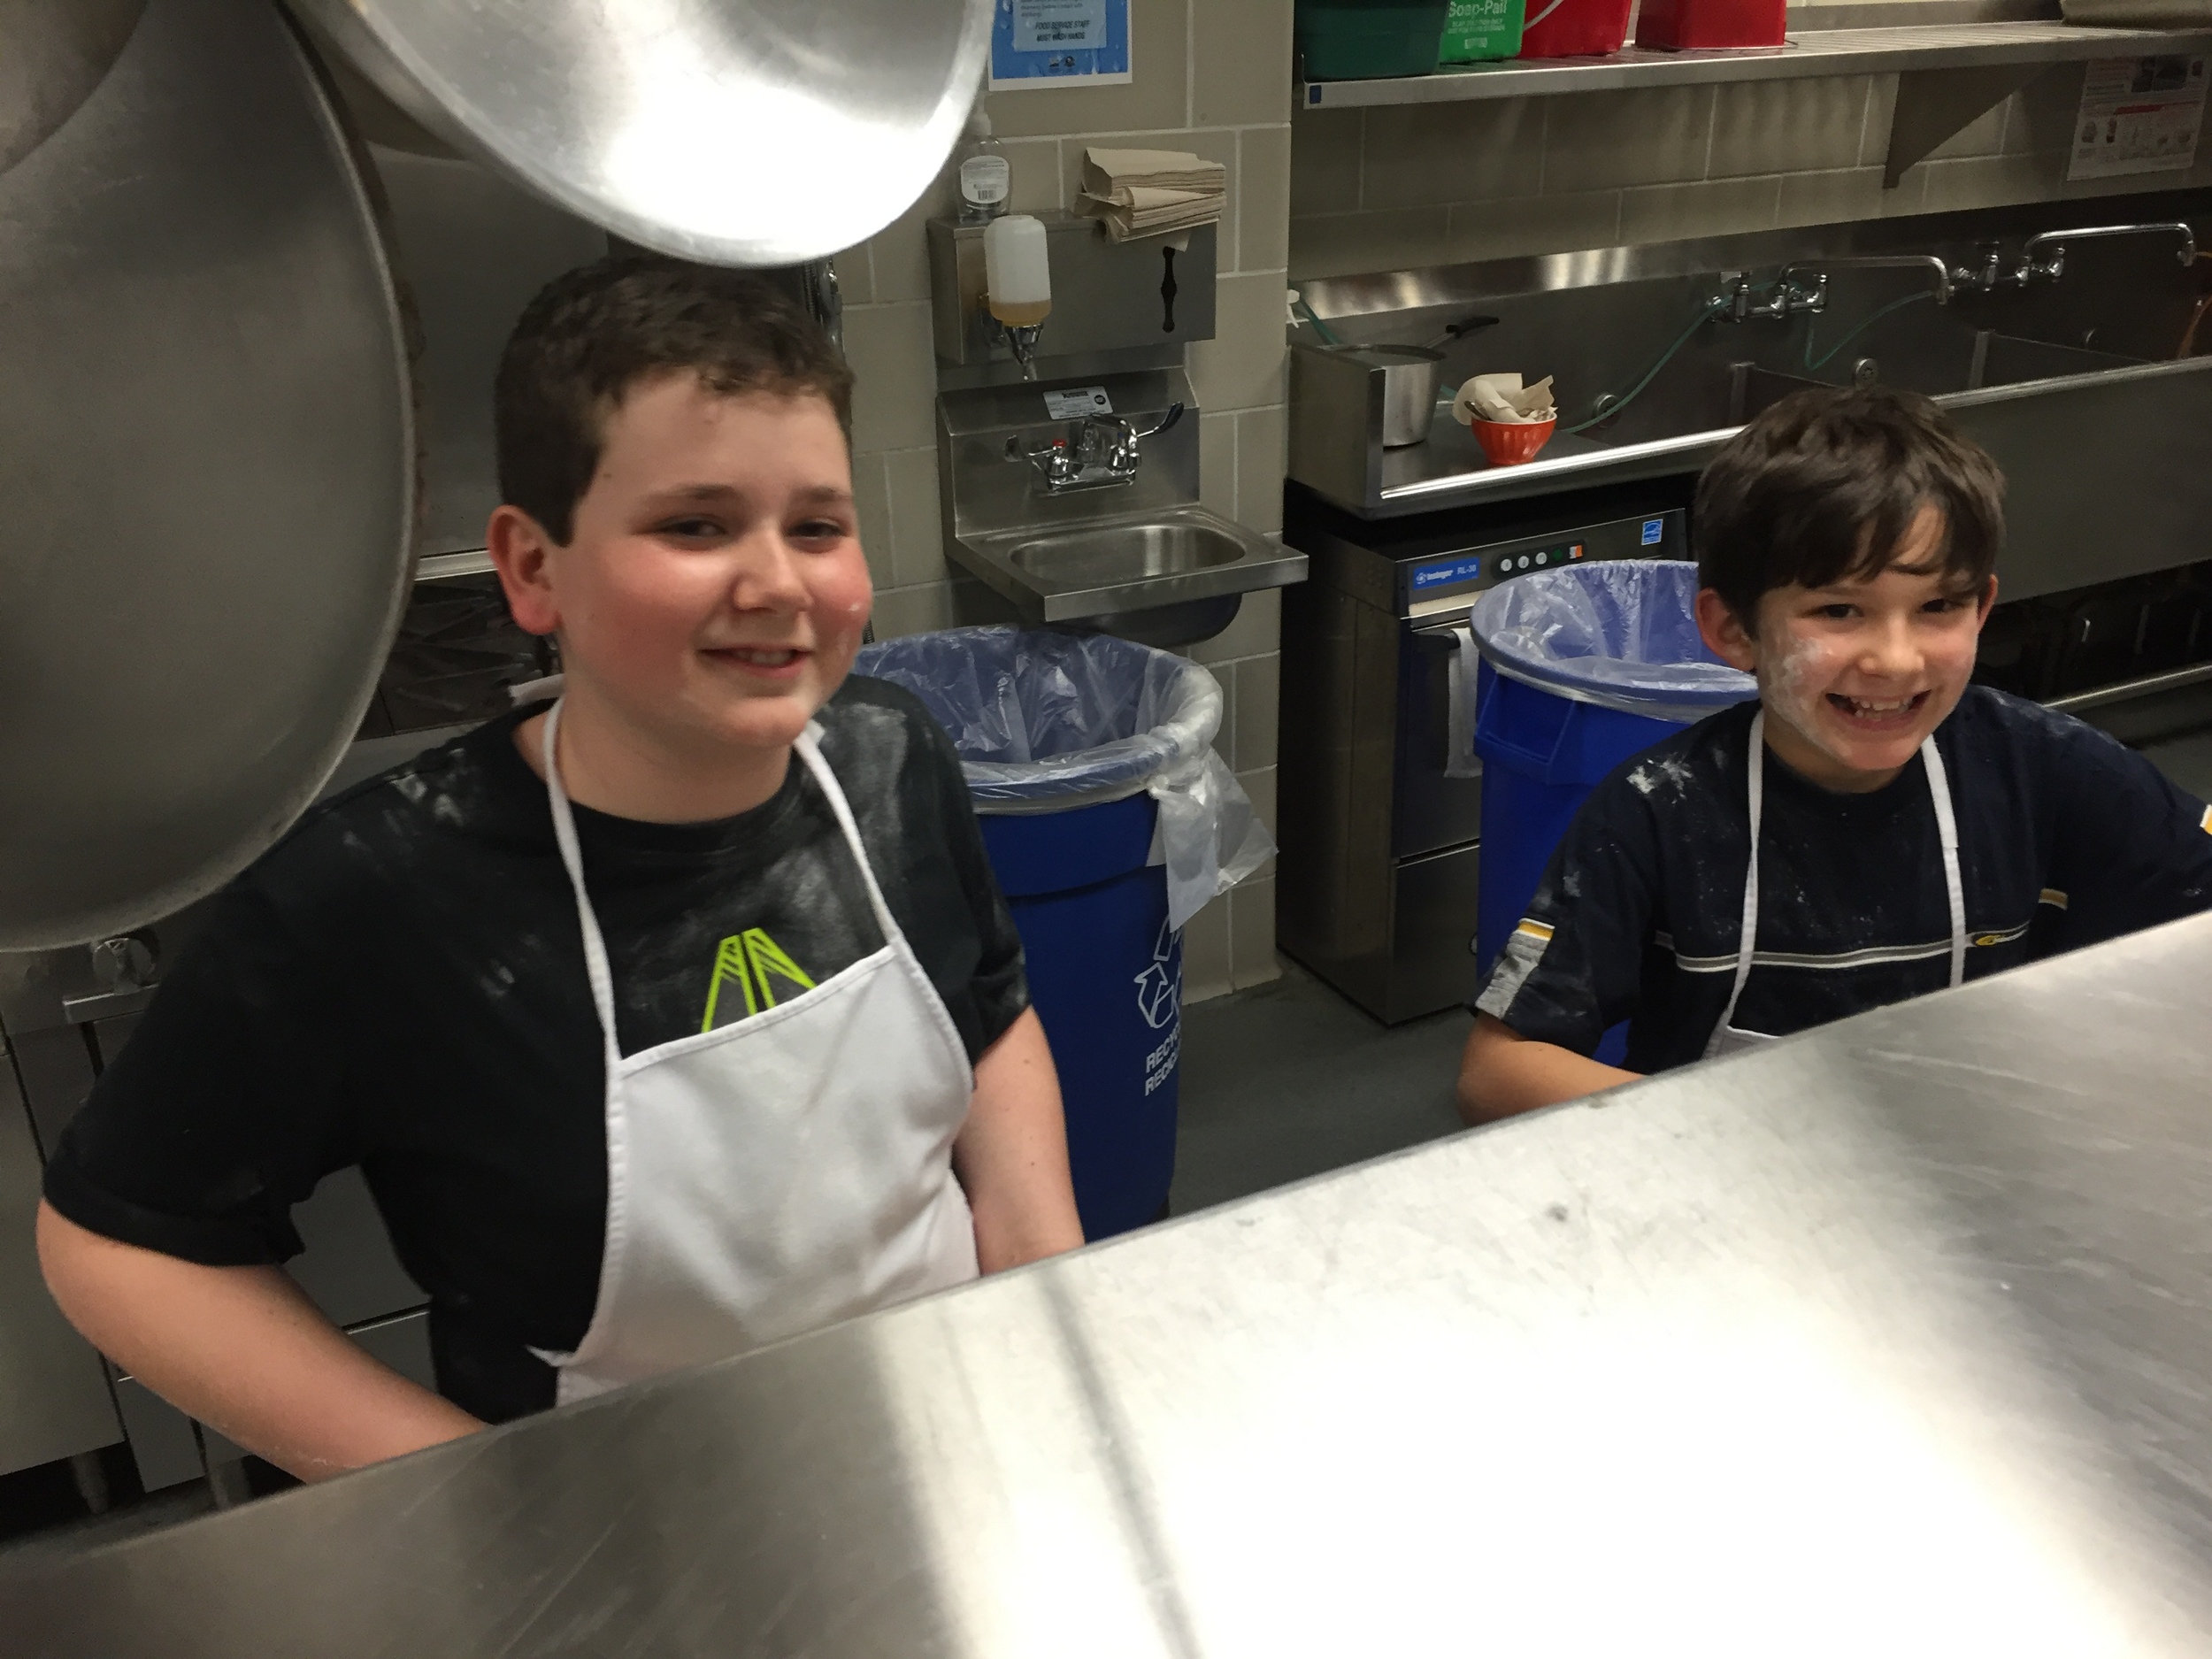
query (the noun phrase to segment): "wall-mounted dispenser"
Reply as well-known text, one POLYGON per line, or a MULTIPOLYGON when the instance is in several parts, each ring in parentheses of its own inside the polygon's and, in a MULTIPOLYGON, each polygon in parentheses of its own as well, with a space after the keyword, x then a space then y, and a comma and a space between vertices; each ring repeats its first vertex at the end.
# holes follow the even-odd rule
POLYGON ((1006 215, 992 220, 983 230, 987 311, 1027 379, 1035 380, 1033 356, 1039 334, 1053 305, 1048 238, 1044 226, 1032 215, 1006 215))
POLYGON ((1056 357, 1183 345, 1215 336, 1217 225, 1209 224, 1171 236, 1113 242, 1097 220, 1059 211, 1030 216, 1007 216, 983 226, 935 219, 928 223, 935 348, 941 365, 965 367, 1007 362, 1010 344, 993 305, 987 238, 1024 220, 1043 233, 1046 297, 1052 314, 1049 334, 1032 355, 1056 357))

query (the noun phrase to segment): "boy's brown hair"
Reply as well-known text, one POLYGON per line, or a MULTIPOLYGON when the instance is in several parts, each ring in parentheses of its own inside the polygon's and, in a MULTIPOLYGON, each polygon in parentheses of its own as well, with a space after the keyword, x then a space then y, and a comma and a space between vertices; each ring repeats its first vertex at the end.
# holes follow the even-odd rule
POLYGON ((503 500, 526 511, 557 542, 565 545, 573 534, 574 509, 588 489, 601 456, 605 420, 641 381, 671 372, 692 371, 716 394, 818 395, 828 402, 849 437, 852 374, 836 349, 800 304, 758 275, 633 252, 612 255, 555 279, 526 307, 507 343, 495 377, 494 407, 497 478, 503 500))
POLYGON ((1912 574, 1941 572, 1947 586, 1962 594, 1981 590, 1993 570, 2003 538, 2003 475, 1987 452, 1959 432, 1931 398, 1876 385, 1863 388, 1809 388, 1777 401, 1728 442, 1700 477, 1692 511, 1692 540, 1701 586, 1715 589, 1747 631, 1755 631, 1759 602, 1766 593, 1794 583, 1813 589, 1847 580, 1870 580, 1891 566, 1897 549, 1923 507, 1933 507, 1942 518, 1942 539, 1931 564, 1909 568, 1912 574))

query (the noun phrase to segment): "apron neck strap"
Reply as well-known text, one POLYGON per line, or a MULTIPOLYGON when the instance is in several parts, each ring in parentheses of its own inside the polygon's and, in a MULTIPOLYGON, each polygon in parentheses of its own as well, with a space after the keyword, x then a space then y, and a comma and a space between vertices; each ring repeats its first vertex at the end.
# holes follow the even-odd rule
POLYGON ((881 935, 887 944, 895 942, 903 936, 877 880, 847 798, 832 769, 819 751, 818 741, 822 729, 818 722, 810 721, 793 746, 830 806, 861 872, 881 935))
POLYGON ((1957 824, 1945 764, 1932 733, 1923 743, 1921 749, 1939 832, 1951 926, 1949 986, 1955 987, 1962 984, 1968 941, 1957 824))
POLYGON ((546 715, 541 733, 542 764, 556 838, 577 905, 588 978, 603 1033, 603 1047, 610 1077, 620 1060, 611 967, 602 933, 587 894, 580 849, 570 800, 561 780, 557 751, 558 725, 565 697, 557 700, 546 715))
MULTIPOLYGON (((556 702, 545 718, 541 742, 543 768, 557 842, 576 899, 587 971, 610 1064, 619 1062, 611 969, 603 938, 588 895, 580 844, 571 802, 560 776, 557 736, 565 698, 556 702)), ((879 927, 886 944, 897 944, 903 936, 878 882, 845 795, 818 747, 821 727, 811 720, 793 746, 829 805, 858 866, 879 927)))
POLYGON ((1740 918, 1739 949, 1730 995, 1708 1044, 1707 1054, 1713 1055, 1727 1033, 1753 965, 1760 903, 1759 883, 1759 857, 1763 799, 1764 711, 1763 707, 1755 716, 1749 732, 1747 793, 1749 849, 1740 918))
MULTIPOLYGON (((1708 1045, 1707 1055, 1714 1053, 1728 1030, 1754 964, 1759 906, 1759 849, 1763 816, 1764 709, 1754 717, 1750 733, 1747 791, 1750 845, 1734 976, 1728 1001, 1708 1045)), ((1957 825, 1945 764, 1932 733, 1919 749, 1938 826, 1950 923, 1949 986, 1955 987, 1962 983, 1968 941, 1957 825)))

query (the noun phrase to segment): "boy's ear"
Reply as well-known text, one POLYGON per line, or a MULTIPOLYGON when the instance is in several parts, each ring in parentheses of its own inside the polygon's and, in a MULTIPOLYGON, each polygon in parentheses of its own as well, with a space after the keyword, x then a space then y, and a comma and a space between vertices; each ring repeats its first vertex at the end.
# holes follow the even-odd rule
POLYGON ((487 526, 487 550, 500 578, 510 607, 518 626, 532 634, 549 635, 557 631, 560 620, 557 598, 551 585, 549 554, 556 543, 534 518, 517 506, 503 503, 494 510, 487 526))
POLYGON ((1728 603, 1715 588, 1703 588, 1696 595, 1694 608, 1701 635, 1709 649, 1728 664, 1744 672, 1755 672, 1758 658, 1756 641, 1728 603))
POLYGON ((1978 618, 1985 621, 1996 601, 1999 588, 1999 578, 1993 573, 1989 577, 1978 602, 1978 618))

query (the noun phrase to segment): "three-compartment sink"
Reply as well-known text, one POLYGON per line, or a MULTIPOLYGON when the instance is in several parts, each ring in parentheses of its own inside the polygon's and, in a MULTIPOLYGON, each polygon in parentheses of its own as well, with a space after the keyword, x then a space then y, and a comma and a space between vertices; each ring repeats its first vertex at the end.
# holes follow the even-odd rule
POLYGON ((1758 232, 1735 237, 1309 281, 1303 298, 1337 336, 1355 343, 1431 340, 1478 313, 1498 320, 1446 346, 1443 383, 1505 370, 1554 377, 1561 426, 1532 465, 1494 466, 1440 406, 1424 443, 1384 447, 1379 372, 1299 329, 1291 358, 1288 472, 1295 486, 1340 510, 1383 520, 1696 474, 1740 426, 1789 393, 1818 385, 1883 384, 1933 396, 1960 430, 1988 451, 2007 480, 2007 539, 1998 571, 2007 598, 2032 598, 2200 558, 2212 510, 2212 357, 2175 357, 2200 319, 2197 279, 2175 257, 2171 228, 2204 213, 2205 193, 2142 198, 2144 235, 2087 234, 2066 253, 2063 272, 1982 288, 1955 280, 1943 303, 1929 282, 1930 253, 1957 272, 2023 257, 2027 239, 2058 236, 2079 205, 2041 204, 1919 219, 1758 232), (1741 315, 1722 302, 1747 277, 1755 297, 1772 295, 1783 270, 1823 273, 1824 311, 1741 315))

